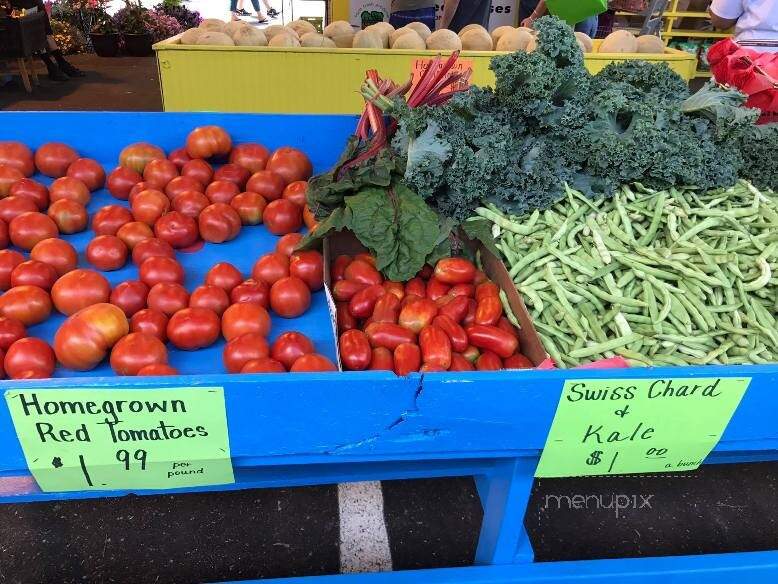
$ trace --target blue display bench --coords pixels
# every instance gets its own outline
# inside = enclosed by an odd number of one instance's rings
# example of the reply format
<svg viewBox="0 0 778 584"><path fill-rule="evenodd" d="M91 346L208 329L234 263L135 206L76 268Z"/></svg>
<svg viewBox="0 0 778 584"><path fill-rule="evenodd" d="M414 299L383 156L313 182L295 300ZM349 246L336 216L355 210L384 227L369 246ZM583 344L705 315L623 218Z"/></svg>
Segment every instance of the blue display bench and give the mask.
<svg viewBox="0 0 778 584"><path fill-rule="evenodd" d="M235 483L226 487L201 487L187 490L197 491L309 485L351 481L474 476L484 511L475 567L368 575L319 577L325 582L331 579L406 582L618 582L687 581L704 578L706 582L775 581L778 577L778 552L769 552L576 562L533 563L532 549L523 522L535 470L565 379L723 376L752 377L752 383L721 440L705 463L778 460L778 366L702 367L597 371L526 371L412 375L404 379L382 372L275 375L227 375L221 370L220 345L194 353L171 351L171 361L185 374L175 378L119 378L110 376L107 364L87 374L32 382L0 381L0 388L102 388L122 386L127 388L224 387ZM170 150L181 145L191 127L206 124L224 125L237 142L259 141L271 148L286 144L304 148L319 171L334 163L355 122L353 117L319 116L273 116L226 114L4 113L0 115L0 140L21 140L35 147L47 141L64 141L111 168L124 144L146 140ZM126 495L125 491L40 492L29 473L6 406L0 407L0 503L8 503ZM246 273L254 259L275 244L263 227L255 227L231 244L213 246L184 258L190 290L214 260L232 261ZM292 327L311 335L320 351L333 356L336 347L321 293L306 317L289 321L273 320L273 334ZM31 333L51 339L57 318L33 329ZM134 266L111 275L112 282L134 277ZM107 193L96 194L89 211L109 202ZM81 250L91 235L86 233L69 238Z"/></svg>

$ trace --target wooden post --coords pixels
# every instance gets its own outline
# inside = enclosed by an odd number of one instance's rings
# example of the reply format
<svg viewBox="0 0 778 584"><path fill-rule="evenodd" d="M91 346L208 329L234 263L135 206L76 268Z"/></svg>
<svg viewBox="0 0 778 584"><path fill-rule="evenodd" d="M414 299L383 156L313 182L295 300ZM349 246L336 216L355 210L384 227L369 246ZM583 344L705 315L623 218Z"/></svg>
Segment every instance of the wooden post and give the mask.
<svg viewBox="0 0 778 584"><path fill-rule="evenodd" d="M40 84L36 66L35 62L33 57L29 57L28 60L29 68L32 79L32 84L36 86Z"/></svg>
<svg viewBox="0 0 778 584"><path fill-rule="evenodd" d="M27 93L31 93L32 89L26 65L24 58L18 58L17 63L24 87Z"/></svg>

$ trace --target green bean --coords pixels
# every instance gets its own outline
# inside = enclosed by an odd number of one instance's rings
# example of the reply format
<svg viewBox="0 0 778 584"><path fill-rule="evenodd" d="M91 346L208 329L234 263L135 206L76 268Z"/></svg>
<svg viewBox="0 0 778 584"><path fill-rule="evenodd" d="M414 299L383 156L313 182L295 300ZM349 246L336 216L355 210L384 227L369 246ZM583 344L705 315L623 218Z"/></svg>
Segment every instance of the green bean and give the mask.
<svg viewBox="0 0 778 584"><path fill-rule="evenodd" d="M632 333L632 334L614 339L601 343L593 344L581 349L579 349L570 353L570 357L577 358L581 358L590 356L620 348L632 343L642 338L642 336L638 334Z"/></svg>

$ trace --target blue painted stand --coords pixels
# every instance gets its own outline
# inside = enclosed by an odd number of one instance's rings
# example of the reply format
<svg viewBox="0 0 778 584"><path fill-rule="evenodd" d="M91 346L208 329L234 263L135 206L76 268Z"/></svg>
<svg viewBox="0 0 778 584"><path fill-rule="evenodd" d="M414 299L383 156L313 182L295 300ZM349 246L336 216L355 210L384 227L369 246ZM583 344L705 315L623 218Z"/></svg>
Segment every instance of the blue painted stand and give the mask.
<svg viewBox="0 0 778 584"><path fill-rule="evenodd" d="M465 476L474 476L484 509L483 525L476 556L477 567L367 575L318 577L321 582L362 580L379 582L630 582L690 582L775 581L778 577L778 551L681 557L546 563L534 563L530 543L523 522L534 473L565 379L604 378L750 376L753 381L725 433L706 463L778 459L778 366L701 367L599 371L526 371L412 375L403 379L384 372L277 375L228 375L221 370L221 344L197 353L171 351L171 361L185 374L177 378L116 378L105 365L85 375L34 382L0 381L0 390L21 387L52 388L117 387L146 388L224 386L236 484L188 489L198 491L306 485L365 480ZM260 141L271 147L287 144L305 148L319 171L334 163L355 119L331 116L270 116L225 114L4 113L0 115L0 140L19 139L34 147L51 140L65 141L111 168L122 145L147 139L169 150L182 144L191 127L206 124L222 124L238 142ZM30 476L7 409L0 407L0 503L127 495L118 491L84 491L73 493L41 493ZM246 273L256 257L275 244L263 227L249 228L233 243L212 247L183 259L191 288L215 260L233 261ZM295 328L313 336L319 350L333 356L335 348L326 309L319 293L310 312L298 320L273 320L273 334ZM35 327L32 333L50 339L61 318ZM133 266L111 275L112 283L134 277ZM81 251L90 236L87 232L69 238ZM110 200L103 192L89 205L92 212Z"/></svg>

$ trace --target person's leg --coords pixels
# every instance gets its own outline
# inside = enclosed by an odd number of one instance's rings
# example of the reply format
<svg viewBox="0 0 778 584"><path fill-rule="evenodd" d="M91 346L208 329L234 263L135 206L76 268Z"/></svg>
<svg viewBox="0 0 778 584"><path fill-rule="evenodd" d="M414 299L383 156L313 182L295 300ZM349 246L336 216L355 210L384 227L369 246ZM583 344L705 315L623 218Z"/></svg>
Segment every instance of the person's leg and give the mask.
<svg viewBox="0 0 778 584"><path fill-rule="evenodd" d="M574 28L576 32L582 32L592 38L596 36L598 24L598 16L594 15L576 24Z"/></svg>

